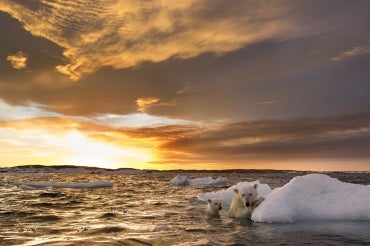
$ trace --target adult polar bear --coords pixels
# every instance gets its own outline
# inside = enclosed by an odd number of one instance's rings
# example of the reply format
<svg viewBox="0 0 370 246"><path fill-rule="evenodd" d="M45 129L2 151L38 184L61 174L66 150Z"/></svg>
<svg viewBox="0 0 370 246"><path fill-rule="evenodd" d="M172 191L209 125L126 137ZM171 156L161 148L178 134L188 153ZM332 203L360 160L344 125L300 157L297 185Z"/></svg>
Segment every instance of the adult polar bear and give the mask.
<svg viewBox="0 0 370 246"><path fill-rule="evenodd" d="M258 184L251 185L249 184L244 184L243 186L234 189L234 194L232 202L229 211L229 217L239 219L248 218L250 221L253 210L265 199L263 197L259 197L257 190L258 186Z"/></svg>

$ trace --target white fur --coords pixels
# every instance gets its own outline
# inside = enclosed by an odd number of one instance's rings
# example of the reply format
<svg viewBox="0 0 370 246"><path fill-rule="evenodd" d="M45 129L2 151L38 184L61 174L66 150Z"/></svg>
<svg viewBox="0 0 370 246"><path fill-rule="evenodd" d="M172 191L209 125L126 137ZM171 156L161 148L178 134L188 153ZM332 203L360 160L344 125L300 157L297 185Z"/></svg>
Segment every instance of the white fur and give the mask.
<svg viewBox="0 0 370 246"><path fill-rule="evenodd" d="M213 199L208 199L208 202L206 212L208 216L214 216L218 217L219 215L219 211L222 210L222 204L223 200L220 198L211 198Z"/></svg>
<svg viewBox="0 0 370 246"><path fill-rule="evenodd" d="M245 218L250 219L253 211L255 207L256 207L263 201L263 197L258 198L258 194L257 189L258 185L256 184L252 186L247 184L238 189L234 189L234 195L230 208L229 213L229 217L238 219Z"/></svg>

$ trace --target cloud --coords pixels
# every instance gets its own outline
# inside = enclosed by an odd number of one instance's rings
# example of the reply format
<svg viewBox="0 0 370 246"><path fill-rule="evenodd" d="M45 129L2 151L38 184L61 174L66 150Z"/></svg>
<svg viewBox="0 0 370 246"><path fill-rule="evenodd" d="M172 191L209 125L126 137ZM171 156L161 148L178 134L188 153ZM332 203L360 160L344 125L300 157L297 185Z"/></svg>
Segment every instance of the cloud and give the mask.
<svg viewBox="0 0 370 246"><path fill-rule="evenodd" d="M173 125L178 125L189 124L192 122L184 120L161 117L155 116L144 113L138 113L134 114L123 115L109 114L102 114L95 117L97 123L101 123L109 126L113 128L130 128L151 127L155 127Z"/></svg>
<svg viewBox="0 0 370 246"><path fill-rule="evenodd" d="M317 25L301 25L294 13L302 11L301 4L292 5L288 4L281 4L275 1L241 1L235 0L226 2L218 0L186 1L164 1L160 0L144 1L108 1L104 0L94 1L94 5L87 1L57 0L52 2L44 1L29 3L11 0L7 0L0 3L0 10L7 12L22 23L25 29L36 36L40 36L52 41L65 49L64 56L68 59L68 63L56 66L56 70L67 75L73 80L77 80L86 74L91 73L104 66L110 66L117 69L132 67L146 61L157 62L173 57L185 59L197 56L204 53L222 54L236 50L248 44L269 39L285 39L317 32Z"/></svg>
<svg viewBox="0 0 370 246"><path fill-rule="evenodd" d="M335 61L339 61L352 57L364 55L369 55L370 53L370 41L369 39L366 43L361 45L357 46L354 47L349 50L345 51L338 55L331 58L331 60Z"/></svg>
<svg viewBox="0 0 370 246"><path fill-rule="evenodd" d="M23 105L18 105L14 106L7 103L0 99L0 120L18 120L35 118L44 117L57 117L61 116L61 115L50 110L50 108L44 105L39 104L32 102L28 102L27 104Z"/></svg>
<svg viewBox="0 0 370 246"><path fill-rule="evenodd" d="M30 125L26 128L9 127L0 127L0 144L2 151L2 164L22 165L26 163L37 163L50 165L61 164L74 164L112 168L120 168L123 162L126 167L139 167L152 159L150 151L133 144L134 141L126 138L119 145L116 137L116 142L101 141L101 139L94 138L94 135L90 135L86 132L73 129L62 131L55 131L54 127L50 128L46 125ZM56 124L57 122L49 120L48 124Z"/></svg>
<svg viewBox="0 0 370 246"><path fill-rule="evenodd" d="M266 100L268 101L263 101L258 104L260 104L265 105L279 103L277 101L273 100Z"/></svg>
<svg viewBox="0 0 370 246"><path fill-rule="evenodd" d="M143 98L139 98L135 101L138 107L138 111L143 112L145 112L146 109L152 105L158 102L161 99L154 97L141 97Z"/></svg>
<svg viewBox="0 0 370 246"><path fill-rule="evenodd" d="M91 165L95 166L111 168L126 167L134 167L139 168L144 167L146 163L152 161L155 155L152 152L153 144L146 140L144 144L141 139L133 139L123 132L117 133L109 120L108 123L94 118L70 116L57 114L46 110L40 105L30 103L25 106L12 106L2 102L0 105L0 112L5 114L0 116L0 146L3 156L2 163L16 165L14 164L37 163L52 165L60 163L67 164ZM14 113L9 114L10 110Z"/></svg>
<svg viewBox="0 0 370 246"><path fill-rule="evenodd" d="M171 131L160 131L157 134L165 139L172 132L178 132L172 136L178 136L169 139L160 147L169 152L174 152L179 151L197 156L201 156L204 160L241 160L274 160L305 159L309 158L313 159L364 158L370 158L368 150L370 147L370 112L338 116L334 117L312 118L303 118L287 120L278 120L249 122L210 126L206 127L198 127L194 126L190 128L179 127L179 129L172 127L166 129ZM153 130L149 133L155 135L157 131ZM145 130L139 134L145 134Z"/></svg>
<svg viewBox="0 0 370 246"><path fill-rule="evenodd" d="M18 51L16 54L7 56L7 59L11 64L14 69L20 70L26 68L26 63L28 58L26 56L22 51Z"/></svg>
<svg viewBox="0 0 370 246"><path fill-rule="evenodd" d="M238 168L245 163L275 162L286 163L292 160L300 160L304 162L308 160L346 161L370 160L370 112L317 118L300 118L281 120L268 120L223 124L216 122L193 122L152 116L142 113L131 115L100 115L92 117L82 117L62 115L57 115L43 106L30 103L24 106L10 106L2 101L0 111L7 114L0 117L0 145L7 150L7 160L16 159L11 153L18 153L23 151L30 160L35 160L36 156L44 153L51 158L65 160L80 160L85 153L75 155L73 148L77 146L72 144L78 142L89 144L91 148L106 146L106 155L115 158L117 152L125 160L130 160L130 155L137 156L141 153L146 155L146 167L167 168L179 168L184 165L189 168L197 168L199 164L205 165L209 168ZM16 115L8 114L6 108L13 108ZM109 163L120 163L117 159ZM269 169L276 164L270 164ZM71 156L67 159L62 156Z"/></svg>

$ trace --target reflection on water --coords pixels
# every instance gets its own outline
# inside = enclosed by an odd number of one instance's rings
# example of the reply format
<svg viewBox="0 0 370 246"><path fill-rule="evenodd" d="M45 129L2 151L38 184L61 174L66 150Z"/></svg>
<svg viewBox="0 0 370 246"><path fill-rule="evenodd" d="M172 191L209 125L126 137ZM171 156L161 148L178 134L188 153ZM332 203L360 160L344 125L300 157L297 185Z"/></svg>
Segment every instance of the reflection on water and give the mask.
<svg viewBox="0 0 370 246"><path fill-rule="evenodd" d="M309 221L292 224L266 224L232 220L227 217L227 211L221 211L221 219L208 219L204 213L206 204L196 199L199 193L226 188L240 181L250 181L258 179L274 188L281 186L298 174L294 173L233 173L217 174L228 178L229 182L226 187L204 187L198 186L178 187L170 185L168 181L177 174L169 173L130 175L109 175L89 174L79 175L57 174L53 175L35 174L0 174L0 210L0 245L141 245L246 245L251 243L261 245L284 245L321 244L342 245L370 245L370 222L328 221ZM13 185L17 182L36 181L70 182L97 181L104 180L113 182L113 188L87 189L61 189L23 190ZM369 175L351 174L338 174L342 180L348 182L352 179L359 183L369 184ZM188 176L195 177L213 176L211 173L189 173Z"/></svg>

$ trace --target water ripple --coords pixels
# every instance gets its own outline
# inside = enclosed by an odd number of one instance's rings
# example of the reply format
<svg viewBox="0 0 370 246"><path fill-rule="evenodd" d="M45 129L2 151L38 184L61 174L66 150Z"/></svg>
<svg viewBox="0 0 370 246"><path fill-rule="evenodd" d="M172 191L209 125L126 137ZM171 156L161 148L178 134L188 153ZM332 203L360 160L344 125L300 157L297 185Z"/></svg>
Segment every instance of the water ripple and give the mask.
<svg viewBox="0 0 370 246"><path fill-rule="evenodd" d="M85 174L81 175L68 175L58 174L45 176L37 174L0 174L0 241L0 245L138 245L244 245L248 244L269 245L284 244L288 245L317 244L331 244L366 245L370 244L370 222L345 222L274 224L251 223L231 220L227 215L227 211L222 210L220 218L211 220L205 216L205 203L196 199L199 193L222 189L229 186L211 187L175 187L169 184L169 180L177 174L174 173L159 174L119 175ZM78 182L95 180L107 180L114 184L111 188L93 189L73 189L69 188L40 190L23 190L11 184L18 182ZM291 173L260 173L224 174L229 180L229 185L242 181L250 181L258 179L265 183L273 184L273 188L284 184L297 174ZM370 184L369 178L355 173L354 180L359 181L359 175L363 183ZM205 173L189 173L192 178L207 176ZM352 176L338 175L349 183Z"/></svg>

